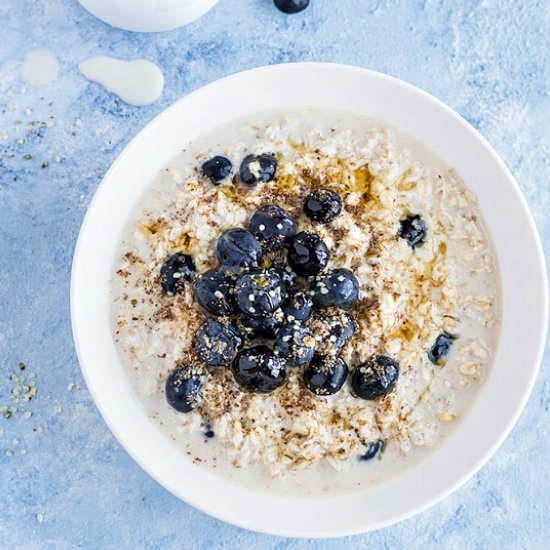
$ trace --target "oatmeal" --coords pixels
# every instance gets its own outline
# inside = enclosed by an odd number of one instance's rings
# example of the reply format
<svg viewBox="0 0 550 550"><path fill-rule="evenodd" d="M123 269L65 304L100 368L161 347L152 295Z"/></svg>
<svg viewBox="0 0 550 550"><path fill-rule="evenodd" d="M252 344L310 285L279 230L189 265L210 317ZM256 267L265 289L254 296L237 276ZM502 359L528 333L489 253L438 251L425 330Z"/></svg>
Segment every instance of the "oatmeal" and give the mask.
<svg viewBox="0 0 550 550"><path fill-rule="evenodd" d="M321 468L325 472L364 468L389 460L406 460L437 444L466 412L491 364L499 333L499 281L496 259L474 197L457 175L407 137L368 118L305 109L287 113L266 113L233 124L190 145L159 175L124 239L121 261L113 284L115 335L133 381L152 418L191 456L203 462L268 473L275 479Z"/></svg>

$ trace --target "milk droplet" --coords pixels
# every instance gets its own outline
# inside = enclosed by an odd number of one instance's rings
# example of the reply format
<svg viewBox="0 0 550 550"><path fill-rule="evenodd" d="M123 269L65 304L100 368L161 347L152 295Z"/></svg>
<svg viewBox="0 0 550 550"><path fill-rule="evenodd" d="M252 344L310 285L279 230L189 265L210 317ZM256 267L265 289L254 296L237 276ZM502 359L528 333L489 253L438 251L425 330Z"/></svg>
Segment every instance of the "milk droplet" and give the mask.
<svg viewBox="0 0 550 550"><path fill-rule="evenodd" d="M110 92L115 94L126 103L136 106L142 106L150 104L158 100L162 93L164 85L164 77L159 67L152 62L142 59L130 61L121 60L105 56L96 56L86 60L79 64L79 69L86 78L102 85Z"/></svg>
<svg viewBox="0 0 550 550"><path fill-rule="evenodd" d="M45 86L53 82L57 79L59 70L59 64L53 52L45 48L36 48L28 51L21 67L20 76L23 81L34 86Z"/></svg>

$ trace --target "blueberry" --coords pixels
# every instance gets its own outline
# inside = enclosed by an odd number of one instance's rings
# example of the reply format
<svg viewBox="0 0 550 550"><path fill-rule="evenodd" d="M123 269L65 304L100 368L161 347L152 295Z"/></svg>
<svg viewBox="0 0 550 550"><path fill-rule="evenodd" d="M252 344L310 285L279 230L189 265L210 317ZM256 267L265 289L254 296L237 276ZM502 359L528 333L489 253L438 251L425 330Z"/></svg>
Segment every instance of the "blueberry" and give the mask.
<svg viewBox="0 0 550 550"><path fill-rule="evenodd" d="M200 392L202 385L202 374L198 370L191 367L183 366L179 366L168 376L165 387L166 397L168 404L177 411L186 413L192 411L197 405L200 398Z"/></svg>
<svg viewBox="0 0 550 550"><path fill-rule="evenodd" d="M277 319L275 315L270 315L263 317L254 317L244 316L241 322L244 334L251 339L257 338L274 339L278 330L282 324L280 320Z"/></svg>
<svg viewBox="0 0 550 550"><path fill-rule="evenodd" d="M440 358L446 356L449 352L455 338L455 337L446 332L442 332L436 339L434 343L428 353L428 358L432 363L437 364Z"/></svg>
<svg viewBox="0 0 550 550"><path fill-rule="evenodd" d="M306 215L313 221L323 224L333 221L342 211L342 199L338 194L328 189L316 189L306 197L303 208Z"/></svg>
<svg viewBox="0 0 550 550"><path fill-rule="evenodd" d="M368 461L374 458L376 455L384 450L384 443L381 439L369 442L365 446L365 452L357 458L361 461Z"/></svg>
<svg viewBox="0 0 550 550"><path fill-rule="evenodd" d="M233 294L233 290L234 284L232 279L226 274L215 269L212 269L200 275L195 279L194 286L194 292L195 298L201 307L209 313L215 316L220 316L231 315L237 311L237 306Z"/></svg>
<svg viewBox="0 0 550 550"><path fill-rule="evenodd" d="M336 353L351 340L355 331L355 324L350 314L345 311L340 311L316 317L312 324L312 330L315 335L317 342L317 353L332 355Z"/></svg>
<svg viewBox="0 0 550 550"><path fill-rule="evenodd" d="M238 306L243 313L252 317L263 317L272 313L279 307L286 293L286 290L281 278L277 272L272 269L266 270L255 270L240 276L235 287L235 295Z"/></svg>
<svg viewBox="0 0 550 550"><path fill-rule="evenodd" d="M161 267L160 272L160 285L165 295L172 296L182 291L184 288L185 281L190 281L196 269L192 257L181 253L176 253L168 258Z"/></svg>
<svg viewBox="0 0 550 550"><path fill-rule="evenodd" d="M370 358L365 362L357 366L354 371L352 377L352 386L355 396L367 400L374 400L384 396L391 392L397 382L399 375L399 365L397 361L389 357L382 355L378 355Z"/></svg>
<svg viewBox="0 0 550 550"><path fill-rule="evenodd" d="M281 327L277 333L274 346L275 350L290 362L296 365L303 365L312 360L315 350L315 340L309 328L304 325L296 323L290 323Z"/></svg>
<svg viewBox="0 0 550 550"><path fill-rule="evenodd" d="M215 433L212 426L210 422L207 421L205 424L204 429L204 433L203 431L204 436L211 439L211 438L215 437Z"/></svg>
<svg viewBox="0 0 550 550"><path fill-rule="evenodd" d="M288 262L290 266L298 275L305 276L311 276L316 275L327 266L329 259L329 252L327 246L317 234L309 232L300 232L291 241L288 252Z"/></svg>
<svg viewBox="0 0 550 550"><path fill-rule="evenodd" d="M311 317L313 309L313 303L310 297L305 292L293 290L289 292L289 295L281 307L283 313L287 321L291 322L296 321L307 321Z"/></svg>
<svg viewBox="0 0 550 550"><path fill-rule="evenodd" d="M217 259L221 267L226 271L237 273L241 273L243 270L257 268L262 258L262 251L260 243L253 234L243 228L235 228L227 231L219 238L216 247L216 251Z"/></svg>
<svg viewBox="0 0 550 550"><path fill-rule="evenodd" d="M413 248L420 245L424 241L427 230L424 222L419 215L412 215L401 221L400 222L399 236L406 240L409 246Z"/></svg>
<svg viewBox="0 0 550 550"><path fill-rule="evenodd" d="M275 6L282 12L288 14L295 14L300 12L304 10L309 6L310 0L274 0Z"/></svg>
<svg viewBox="0 0 550 550"><path fill-rule="evenodd" d="M286 211L275 205L266 205L257 210L250 220L249 229L252 234L256 237L267 251L274 251L279 250L285 247L296 233L296 221Z"/></svg>
<svg viewBox="0 0 550 550"><path fill-rule="evenodd" d="M359 284L352 272L347 269L342 268L338 268L321 275L314 280L311 286L312 298L314 305L321 308L331 307L350 308L357 300L359 296Z"/></svg>
<svg viewBox="0 0 550 550"><path fill-rule="evenodd" d="M239 385L246 390L254 392L267 393L274 391L284 383L286 376L286 362L283 358L276 355L265 344L242 350L233 363L233 373L236 380Z"/></svg>
<svg viewBox="0 0 550 550"><path fill-rule="evenodd" d="M346 380L349 370L345 361L340 357L329 356L327 357L316 356L308 366L304 370L303 376L306 387L316 395L331 395L337 393L342 387Z"/></svg>
<svg viewBox="0 0 550 550"><path fill-rule="evenodd" d="M239 172L240 180L247 185L252 186L260 182L268 182L274 179L277 167L277 160L272 154L261 154L259 155L249 155L242 161Z"/></svg>
<svg viewBox="0 0 550 550"><path fill-rule="evenodd" d="M204 176L210 179L213 184L218 184L225 180L230 176L232 169L232 164L230 160L222 156L216 156L202 164L201 169Z"/></svg>
<svg viewBox="0 0 550 550"><path fill-rule="evenodd" d="M234 324L228 321L209 318L200 326L195 335L194 345L197 355L202 362L209 366L218 367L226 365L232 362L242 347L243 343L243 336Z"/></svg>

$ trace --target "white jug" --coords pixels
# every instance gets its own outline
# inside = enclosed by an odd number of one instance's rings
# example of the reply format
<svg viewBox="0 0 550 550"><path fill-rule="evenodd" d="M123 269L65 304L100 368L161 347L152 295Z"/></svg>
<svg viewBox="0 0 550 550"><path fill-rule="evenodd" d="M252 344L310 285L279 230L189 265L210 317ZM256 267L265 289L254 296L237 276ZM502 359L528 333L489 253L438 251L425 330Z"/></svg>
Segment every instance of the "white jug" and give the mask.
<svg viewBox="0 0 550 550"><path fill-rule="evenodd" d="M130 31L145 32L167 31L180 27L200 17L214 6L219 0L78 0L83 7L98 18L115 27Z"/></svg>

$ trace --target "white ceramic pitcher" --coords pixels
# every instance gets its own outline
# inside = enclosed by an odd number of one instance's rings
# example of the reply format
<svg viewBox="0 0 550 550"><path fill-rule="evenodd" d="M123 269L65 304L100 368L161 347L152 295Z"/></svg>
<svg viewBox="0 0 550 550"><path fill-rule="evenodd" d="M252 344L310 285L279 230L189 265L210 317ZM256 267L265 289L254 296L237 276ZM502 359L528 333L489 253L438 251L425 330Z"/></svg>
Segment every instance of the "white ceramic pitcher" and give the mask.
<svg viewBox="0 0 550 550"><path fill-rule="evenodd" d="M200 17L214 6L219 0L77 0L84 8L101 20L115 27L130 31L145 32L167 31L180 27Z"/></svg>

